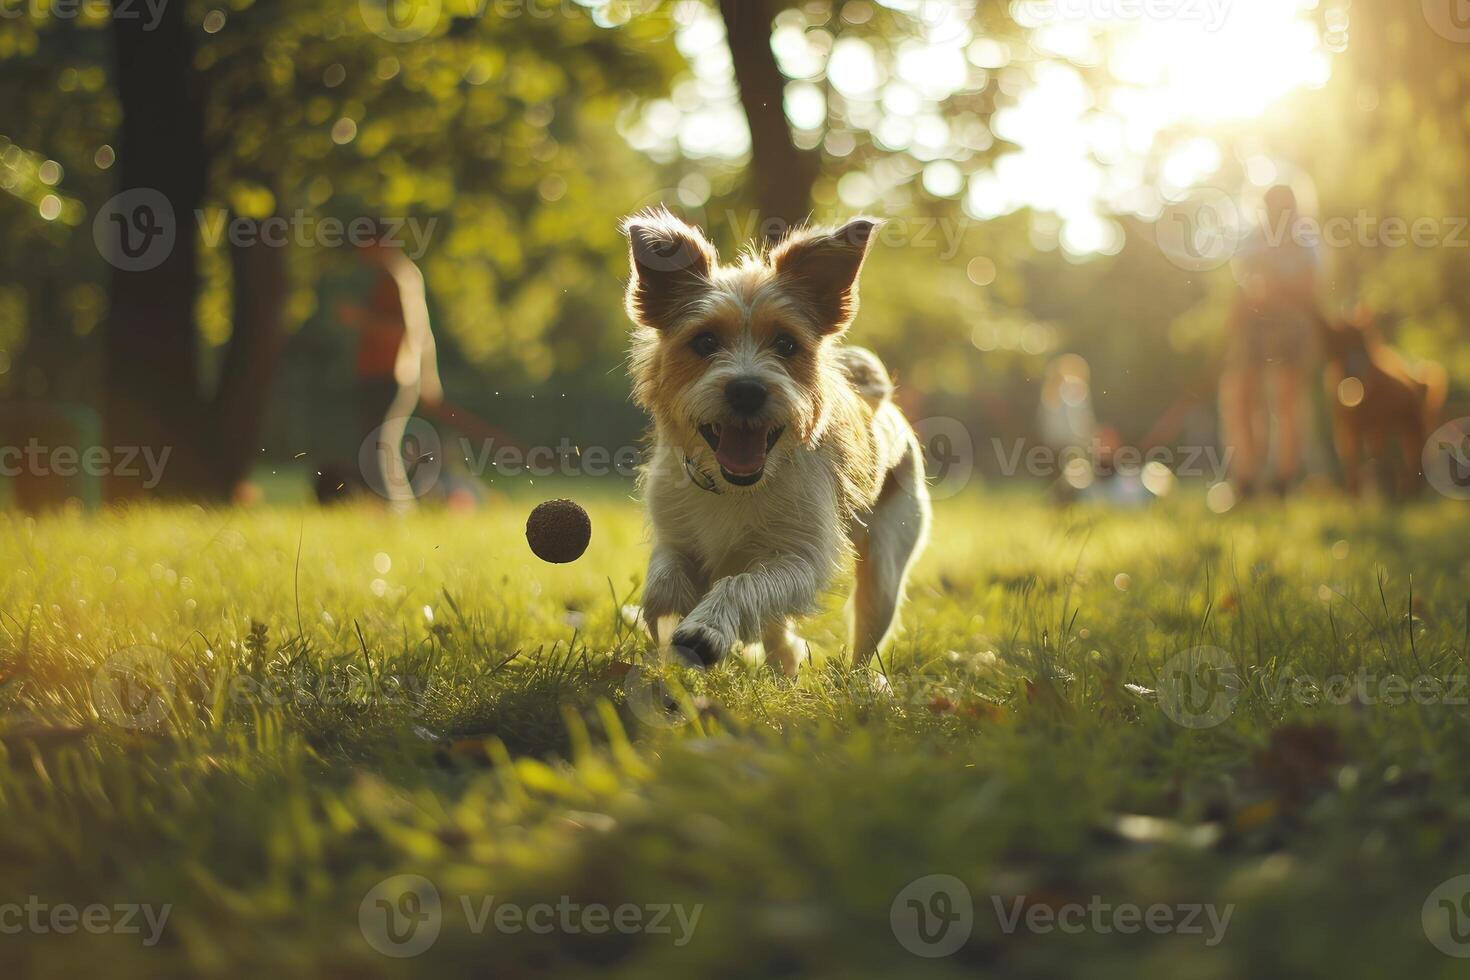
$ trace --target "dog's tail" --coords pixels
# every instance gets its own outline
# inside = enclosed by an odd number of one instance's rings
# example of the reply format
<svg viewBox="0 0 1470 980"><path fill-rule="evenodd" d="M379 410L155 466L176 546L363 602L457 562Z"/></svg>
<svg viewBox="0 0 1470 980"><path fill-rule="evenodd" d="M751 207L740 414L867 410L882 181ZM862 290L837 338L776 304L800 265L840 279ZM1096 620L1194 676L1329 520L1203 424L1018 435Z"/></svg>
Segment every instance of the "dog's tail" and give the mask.
<svg viewBox="0 0 1470 980"><path fill-rule="evenodd" d="M849 382L858 395L875 408L893 394L893 383L880 359L872 352L864 348L853 346L842 346L836 352L836 357Z"/></svg>

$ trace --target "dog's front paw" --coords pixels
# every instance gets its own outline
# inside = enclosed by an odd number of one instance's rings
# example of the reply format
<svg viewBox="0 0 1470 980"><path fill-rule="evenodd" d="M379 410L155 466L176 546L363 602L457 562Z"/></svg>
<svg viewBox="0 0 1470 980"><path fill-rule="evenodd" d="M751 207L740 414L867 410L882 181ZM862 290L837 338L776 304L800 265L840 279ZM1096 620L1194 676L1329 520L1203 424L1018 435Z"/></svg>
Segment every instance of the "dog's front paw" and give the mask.
<svg viewBox="0 0 1470 980"><path fill-rule="evenodd" d="M700 623L684 620L674 631L672 637L672 648L675 654L691 665L701 667L713 666L727 655L733 643L717 631Z"/></svg>

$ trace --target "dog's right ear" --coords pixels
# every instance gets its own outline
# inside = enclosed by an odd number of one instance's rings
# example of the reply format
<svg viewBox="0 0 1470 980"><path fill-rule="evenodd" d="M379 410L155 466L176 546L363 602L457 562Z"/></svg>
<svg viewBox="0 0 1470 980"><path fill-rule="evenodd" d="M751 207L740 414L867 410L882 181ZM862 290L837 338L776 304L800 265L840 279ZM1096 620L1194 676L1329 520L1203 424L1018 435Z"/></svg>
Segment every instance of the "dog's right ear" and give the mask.
<svg viewBox="0 0 1470 980"><path fill-rule="evenodd" d="M624 220L622 227L630 242L631 276L627 293L627 309L634 322L663 331L676 323L683 308L707 286L711 271L717 261L717 252L698 230L686 224L662 207L635 214Z"/></svg>

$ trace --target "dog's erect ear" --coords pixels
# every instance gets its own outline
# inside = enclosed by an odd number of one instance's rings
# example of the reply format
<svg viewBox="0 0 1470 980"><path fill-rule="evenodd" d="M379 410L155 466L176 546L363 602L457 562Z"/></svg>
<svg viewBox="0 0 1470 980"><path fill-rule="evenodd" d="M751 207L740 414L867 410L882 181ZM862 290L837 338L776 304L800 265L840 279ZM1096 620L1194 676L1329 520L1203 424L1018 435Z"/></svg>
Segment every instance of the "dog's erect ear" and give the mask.
<svg viewBox="0 0 1470 980"><path fill-rule="evenodd" d="M849 326L858 310L858 276L878 222L867 218L857 218L833 231L821 230L799 230L775 247L771 256L772 266L788 289L800 294L808 304L825 333L839 333Z"/></svg>
<svg viewBox="0 0 1470 980"><path fill-rule="evenodd" d="M698 230L684 223L665 209L657 208L632 215L623 222L623 231L629 237L632 273L627 293L627 306L630 316L638 323L661 331L676 322L681 309L707 285L711 270L717 261L717 252Z"/></svg>

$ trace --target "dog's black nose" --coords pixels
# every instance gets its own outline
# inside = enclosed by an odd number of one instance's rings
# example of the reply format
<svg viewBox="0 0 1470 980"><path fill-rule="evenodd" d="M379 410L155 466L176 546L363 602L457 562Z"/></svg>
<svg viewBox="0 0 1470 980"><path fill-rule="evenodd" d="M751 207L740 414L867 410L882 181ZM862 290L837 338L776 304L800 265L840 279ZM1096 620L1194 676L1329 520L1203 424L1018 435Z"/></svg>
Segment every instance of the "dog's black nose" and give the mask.
<svg viewBox="0 0 1470 980"><path fill-rule="evenodd" d="M736 414L748 416L756 414L764 405L767 399L767 390L765 385L759 381L747 378L740 378L728 383L725 390L727 402Z"/></svg>

